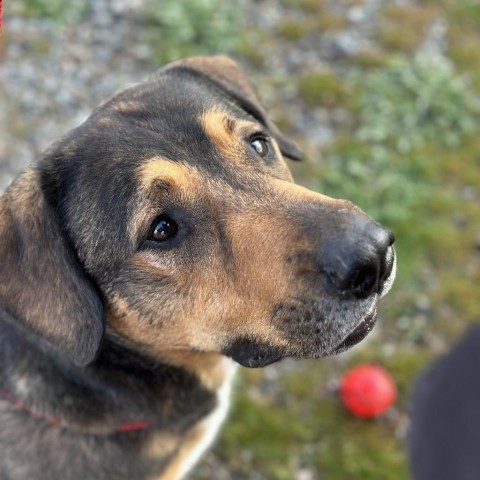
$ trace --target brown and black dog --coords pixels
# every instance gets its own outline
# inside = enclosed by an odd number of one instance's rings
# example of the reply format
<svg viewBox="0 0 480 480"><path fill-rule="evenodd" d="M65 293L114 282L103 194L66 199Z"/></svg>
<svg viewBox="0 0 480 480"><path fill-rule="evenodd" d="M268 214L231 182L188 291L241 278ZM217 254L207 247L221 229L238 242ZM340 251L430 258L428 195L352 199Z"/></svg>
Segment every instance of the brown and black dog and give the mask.
<svg viewBox="0 0 480 480"><path fill-rule="evenodd" d="M301 152L269 121L252 88L235 63L224 57L197 57L167 65L145 81L124 90L105 102L82 124L49 148L37 163L18 177L0 200L0 480L34 480L181 479L209 445L226 414L230 384L236 362L247 367L262 367L286 357L317 358L341 352L361 340L374 327L377 300L389 290L396 270L392 234L346 200L333 199L294 184L283 157L298 160Z"/></svg>

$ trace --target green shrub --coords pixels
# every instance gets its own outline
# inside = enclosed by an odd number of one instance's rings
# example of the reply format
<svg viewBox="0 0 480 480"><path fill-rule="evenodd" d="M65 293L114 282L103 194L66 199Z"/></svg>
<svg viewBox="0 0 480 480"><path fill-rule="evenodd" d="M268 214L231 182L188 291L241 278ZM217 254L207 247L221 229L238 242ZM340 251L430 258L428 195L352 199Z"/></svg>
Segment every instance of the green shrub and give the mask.
<svg viewBox="0 0 480 480"><path fill-rule="evenodd" d="M396 60L384 68L366 75L361 81L362 89L359 99L359 113L360 127L357 133L358 139L365 142L387 144L400 152L405 152L422 147L429 142L435 145L445 147L457 147L464 135L473 131L475 127L479 106L476 96L470 90L465 80L456 73L452 65L446 60L440 57L432 58L418 56L411 60Z"/></svg>
<svg viewBox="0 0 480 480"><path fill-rule="evenodd" d="M87 7L85 3L80 1L60 0L23 0L16 5L17 11L23 15L38 18L46 18L58 25L72 23L80 20L84 15L86 13Z"/></svg>
<svg viewBox="0 0 480 480"><path fill-rule="evenodd" d="M235 49L239 40L242 26L244 21L244 5L242 1L232 3L219 0L184 0L180 2L176 0L149 0L144 13L144 19L147 26L147 39L152 46L158 61L162 63L181 57L198 54L227 53Z"/></svg>

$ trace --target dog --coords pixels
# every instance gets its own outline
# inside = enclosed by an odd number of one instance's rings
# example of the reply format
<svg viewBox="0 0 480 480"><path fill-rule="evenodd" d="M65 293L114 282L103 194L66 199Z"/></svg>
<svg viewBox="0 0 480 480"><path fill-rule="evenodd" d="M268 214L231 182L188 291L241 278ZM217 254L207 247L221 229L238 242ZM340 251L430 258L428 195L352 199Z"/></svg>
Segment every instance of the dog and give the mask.
<svg viewBox="0 0 480 480"><path fill-rule="evenodd" d="M222 56L189 58L170 63L142 82L126 88L102 103L86 121L48 148L39 159L12 183L0 199L0 472L1 480L182 479L212 442L227 412L231 380L237 364L250 368L263 367L287 357L318 358L340 353L363 339L375 324L377 300L390 290L395 274L394 235L348 201L333 199L294 184L285 159L301 160L301 151L270 121L252 86L234 61Z"/></svg>

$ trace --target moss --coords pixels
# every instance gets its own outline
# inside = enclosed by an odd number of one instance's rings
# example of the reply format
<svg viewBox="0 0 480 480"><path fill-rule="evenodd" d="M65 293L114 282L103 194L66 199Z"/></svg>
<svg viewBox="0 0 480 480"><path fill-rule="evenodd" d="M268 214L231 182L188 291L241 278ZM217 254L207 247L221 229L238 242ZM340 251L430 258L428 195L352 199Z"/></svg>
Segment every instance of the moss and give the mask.
<svg viewBox="0 0 480 480"><path fill-rule="evenodd" d="M308 13L323 11L326 8L327 0L280 0L280 4L286 7L292 7L300 9Z"/></svg>
<svg viewBox="0 0 480 480"><path fill-rule="evenodd" d="M184 0L180 3L173 0L148 0L138 14L138 19L143 25L142 33L143 39L150 47L153 53L154 60L159 63L164 63L171 60L186 56L225 53L230 53L236 49L244 27L246 11L243 4L238 6L218 0L205 0L200 2L195 0Z"/></svg>
<svg viewBox="0 0 480 480"><path fill-rule="evenodd" d="M373 69L384 66L387 62L388 57L378 49L365 49L358 52L353 58L353 60L357 66L363 69Z"/></svg>
<svg viewBox="0 0 480 480"><path fill-rule="evenodd" d="M291 462L302 442L302 438L308 430L298 417L297 412L285 408L272 402L266 405L261 405L251 399L243 387L241 391L237 390L230 422L223 433L219 443L218 454L228 462L230 470L240 473L246 473L251 470L259 472L269 479L280 480L291 478ZM244 461L248 457L248 462Z"/></svg>
<svg viewBox="0 0 480 480"><path fill-rule="evenodd" d="M480 27L480 6L477 2L468 0L422 0L423 4L436 8L441 8L444 16L448 18L451 24L455 24L467 29L473 28L474 29Z"/></svg>
<svg viewBox="0 0 480 480"><path fill-rule="evenodd" d="M277 26L279 34L284 38L290 41L297 41L304 37L309 31L309 26L305 20L298 20L286 18L282 18L279 22Z"/></svg>
<svg viewBox="0 0 480 480"><path fill-rule="evenodd" d="M337 31L345 29L347 26L347 20L343 16L332 13L325 11L317 16L315 24L316 28L321 32Z"/></svg>
<svg viewBox="0 0 480 480"><path fill-rule="evenodd" d="M299 80L298 88L300 97L310 107L321 106L331 108L347 104L350 96L352 95L352 90L351 86L330 71L318 71L307 74Z"/></svg>
<svg viewBox="0 0 480 480"><path fill-rule="evenodd" d="M432 6L416 6L390 5L385 8L382 13L383 20L378 35L379 40L382 45L389 50L404 52L414 52L420 45L424 39L429 25L439 14L439 10Z"/></svg>
<svg viewBox="0 0 480 480"><path fill-rule="evenodd" d="M476 31L471 31L463 29L459 25L450 27L448 34L449 44L448 53L457 66L462 71L467 72L472 80L472 84L476 89L480 89L480 51L478 47L480 43L480 34Z"/></svg>
<svg viewBox="0 0 480 480"><path fill-rule="evenodd" d="M241 38L235 50L239 55L243 57L253 65L256 68L260 69L264 67L266 58L263 49L259 49L257 44L252 40L252 36L257 37L253 34L248 37Z"/></svg>

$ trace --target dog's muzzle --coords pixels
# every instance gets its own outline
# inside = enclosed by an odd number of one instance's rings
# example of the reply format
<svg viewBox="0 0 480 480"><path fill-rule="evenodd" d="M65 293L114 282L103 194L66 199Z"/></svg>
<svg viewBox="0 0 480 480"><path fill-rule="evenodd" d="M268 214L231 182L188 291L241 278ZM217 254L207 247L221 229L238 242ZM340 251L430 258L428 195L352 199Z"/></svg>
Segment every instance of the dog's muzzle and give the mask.
<svg viewBox="0 0 480 480"><path fill-rule="evenodd" d="M353 209L339 209L331 212L329 227L319 228L314 224L304 231L309 238L313 247L302 264L298 272L307 287L304 291L298 290L289 298L275 306L269 324L281 342L252 337L237 338L229 344L226 353L239 363L248 367L262 367L288 356L299 358L318 358L340 353L361 341L374 327L377 316L377 301L390 290L395 276L396 258L393 246L395 239L393 233L368 217L363 212Z"/></svg>

